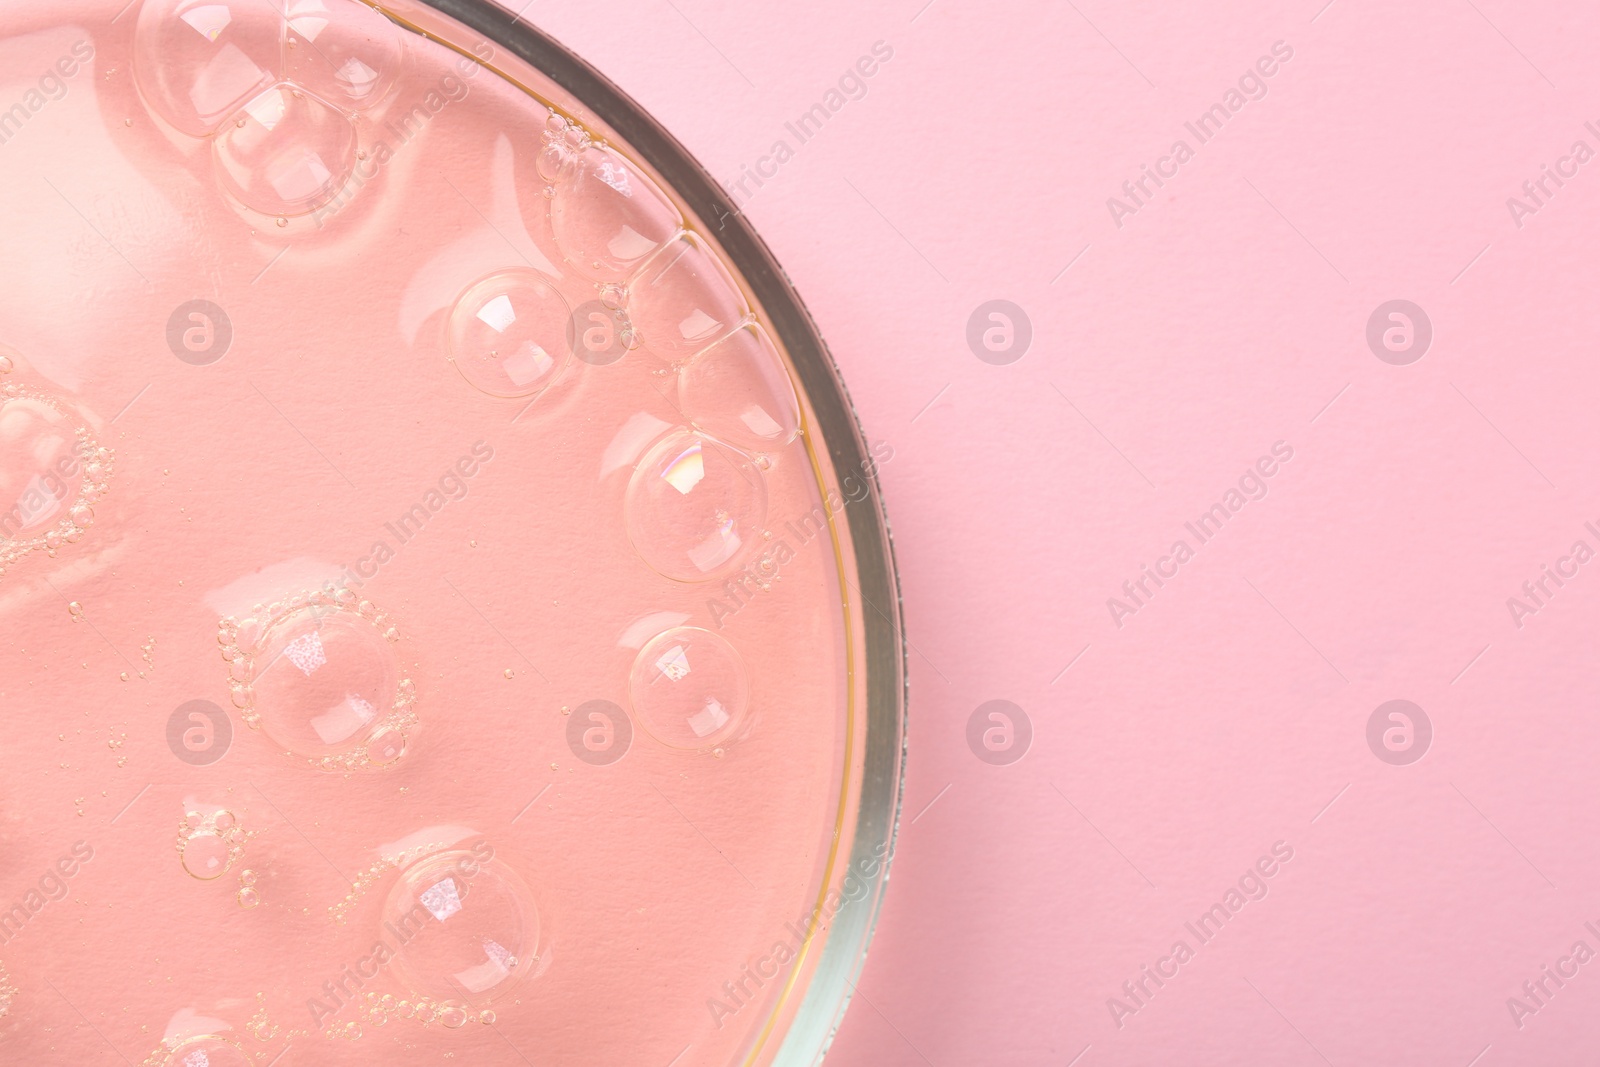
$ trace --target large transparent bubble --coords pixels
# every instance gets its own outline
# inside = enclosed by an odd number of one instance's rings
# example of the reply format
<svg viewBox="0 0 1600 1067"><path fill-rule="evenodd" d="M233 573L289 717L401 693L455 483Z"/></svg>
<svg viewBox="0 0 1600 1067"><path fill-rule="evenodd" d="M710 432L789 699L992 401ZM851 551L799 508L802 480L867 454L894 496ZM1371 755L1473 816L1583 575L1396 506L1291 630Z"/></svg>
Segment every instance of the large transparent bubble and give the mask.
<svg viewBox="0 0 1600 1067"><path fill-rule="evenodd" d="M678 377L681 407L696 427L739 446L758 450L780 447L794 440L801 428L799 405L790 375L775 346L760 325L751 322L681 366Z"/></svg>
<svg viewBox="0 0 1600 1067"><path fill-rule="evenodd" d="M744 723L750 700L750 682L743 659L728 641L714 632L692 627L674 627L652 638L638 652L630 677L630 694L636 718L647 733L668 747L687 750L708 750L735 735Z"/></svg>
<svg viewBox="0 0 1600 1067"><path fill-rule="evenodd" d="M509 398L535 396L553 383L571 359L571 312L565 299L546 278L533 270L513 269L495 273L470 286L451 311L448 326L449 357L468 383L492 396Z"/></svg>
<svg viewBox="0 0 1600 1067"><path fill-rule="evenodd" d="M145 0L136 26L134 64L137 81L149 106L180 131L193 137L205 137L254 97L280 79L282 68L282 14L272 0Z"/></svg>
<svg viewBox="0 0 1600 1067"><path fill-rule="evenodd" d="M631 162L609 149L589 143L577 149L557 186L549 209L555 240L574 268L584 275L602 281L621 281L672 238L682 223L681 215L656 185Z"/></svg>
<svg viewBox="0 0 1600 1067"><path fill-rule="evenodd" d="M356 133L346 115L304 89L284 82L249 100L223 127L213 143L218 179L245 206L271 216L307 215L335 199L356 166Z"/></svg>
<svg viewBox="0 0 1600 1067"><path fill-rule="evenodd" d="M731 333L750 312L743 295L716 253L697 235L684 232L646 264L628 286L628 312L643 345L673 362L697 353Z"/></svg>
<svg viewBox="0 0 1600 1067"><path fill-rule="evenodd" d="M518 875L482 842L473 847L439 852L419 860L401 872L384 905L382 933L386 941L399 943L396 966L404 982L417 994L481 1005L497 998L535 969L540 933L539 914L530 890Z"/></svg>
<svg viewBox="0 0 1600 1067"><path fill-rule="evenodd" d="M355 0L288 0L284 4L286 17L285 68L288 79L339 106L366 111L383 101L393 89L403 62L403 44L397 26L373 9Z"/></svg>
<svg viewBox="0 0 1600 1067"><path fill-rule="evenodd" d="M767 491L762 474L748 456L729 445L694 431L679 431L668 435L650 449L638 464L628 486L625 503L626 527L634 547L650 566L667 577L682 581L704 581L731 571L755 547L767 514Z"/></svg>
<svg viewBox="0 0 1600 1067"><path fill-rule="evenodd" d="M218 632L224 658L230 662L230 684L245 721L292 754L326 769L372 768L391 764L405 754L407 733L416 727L414 683L403 676L395 646L399 636L388 619L370 604L344 590L300 595L261 609L243 620L224 619Z"/></svg>

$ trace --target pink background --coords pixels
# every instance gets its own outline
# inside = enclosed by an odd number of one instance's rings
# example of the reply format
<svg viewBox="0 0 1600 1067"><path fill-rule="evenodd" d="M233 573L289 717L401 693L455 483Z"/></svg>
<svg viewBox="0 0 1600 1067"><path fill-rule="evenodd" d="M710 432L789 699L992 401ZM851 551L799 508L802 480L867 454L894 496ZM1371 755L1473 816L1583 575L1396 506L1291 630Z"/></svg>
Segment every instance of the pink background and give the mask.
<svg viewBox="0 0 1600 1067"><path fill-rule="evenodd" d="M883 924L831 1064L1572 1064L1589 1061L1600 1034L1600 962L1590 962L1518 1027L1506 1002L1600 923L1593 766L1600 744L1591 636L1600 614L1600 567L1589 565L1517 628L1505 603L1600 520L1593 285L1600 162L1591 162L1519 227L1506 202L1581 139L1599 150L1600 74L1591 56L1600 15L1586 5L1473 0L1390 6L1349 0L1209 5L886 3L743 4L714 0L604 6L536 0L525 15L590 60L665 123L718 178L735 180L880 39L895 55L745 206L830 339L869 435L896 448L883 474L905 590L914 697L906 815ZM1295 457L1120 629L1105 603L1280 440ZM1294 859L1120 1029L1106 1003L1172 943L1277 841ZM1014 700L1035 728L1027 757L1006 767L981 763L966 746L967 719L981 702ZM1433 321L1432 347L1409 367L1380 362L1363 336L1372 310L1392 298L1415 301ZM1418 763L1391 767L1367 748L1367 717L1389 699L1414 700L1433 722L1432 747ZM968 315L995 297L1025 308L1035 336L1022 360L1001 367L978 360L965 342ZM1254 99L1204 146L1184 129L1280 40L1294 50ZM1182 137L1197 151L1152 201L1116 226L1105 202Z"/></svg>

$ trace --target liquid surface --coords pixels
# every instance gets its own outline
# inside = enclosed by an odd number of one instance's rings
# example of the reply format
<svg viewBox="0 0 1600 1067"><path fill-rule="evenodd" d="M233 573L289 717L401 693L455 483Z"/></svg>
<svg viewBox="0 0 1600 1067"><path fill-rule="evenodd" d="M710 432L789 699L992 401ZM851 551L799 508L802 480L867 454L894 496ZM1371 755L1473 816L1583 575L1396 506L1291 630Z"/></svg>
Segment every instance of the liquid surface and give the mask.
<svg viewBox="0 0 1600 1067"><path fill-rule="evenodd" d="M29 113L0 147L0 198L26 207L0 242L0 612L4 774L0 786L0 993L0 1062L176 1065L728 1064L748 1059L765 1024L804 981L802 951L827 892L844 780L850 683L833 518L852 502L824 489L790 370L721 254L626 151L572 120L576 101L539 102L467 57L494 62L497 46L464 37L462 54L413 34L352 0L150 0L137 4L22 5L0 42L0 95Z"/></svg>

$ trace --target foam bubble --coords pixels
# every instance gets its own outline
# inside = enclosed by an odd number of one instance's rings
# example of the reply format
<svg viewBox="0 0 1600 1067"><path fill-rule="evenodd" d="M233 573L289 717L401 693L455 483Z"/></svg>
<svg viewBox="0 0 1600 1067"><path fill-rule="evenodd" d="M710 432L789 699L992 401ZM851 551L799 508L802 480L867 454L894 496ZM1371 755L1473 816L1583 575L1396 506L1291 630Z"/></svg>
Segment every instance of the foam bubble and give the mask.
<svg viewBox="0 0 1600 1067"><path fill-rule="evenodd" d="M212 146L219 182L245 206L268 215L293 216L308 214L332 201L343 188L355 165L356 133L348 117L308 91L283 82L252 98L223 125Z"/></svg>
<svg viewBox="0 0 1600 1067"><path fill-rule="evenodd" d="M242 105L280 79L282 20L274 4L261 0L146 0L139 14L134 43L135 78L149 106L180 131L193 137L205 137Z"/></svg>
<svg viewBox="0 0 1600 1067"><path fill-rule="evenodd" d="M219 635L235 701L247 723L293 754L327 770L382 766L396 762L406 751L406 735L416 727L414 686L402 674L395 646L399 636L388 619L369 603L358 600L347 590L302 594L266 607L244 619L223 619Z"/></svg>
<svg viewBox="0 0 1600 1067"><path fill-rule="evenodd" d="M756 449L780 447L794 440L800 430L800 412L793 382L774 344L760 325L751 322L689 361L679 371L680 403L695 426L742 447Z"/></svg>
<svg viewBox="0 0 1600 1067"><path fill-rule="evenodd" d="M174 1047L170 1060L171 1067L251 1067L252 1060L241 1048L226 1039L215 1036L203 1036L183 1040Z"/></svg>
<svg viewBox="0 0 1600 1067"><path fill-rule="evenodd" d="M23 557L41 549L53 555L65 544L80 540L94 520L93 504L106 492L113 469L113 453L97 443L94 434L58 399L9 383L0 388L0 574Z"/></svg>
<svg viewBox="0 0 1600 1067"><path fill-rule="evenodd" d="M191 876L201 880L213 880L225 873L229 865L229 847L219 834L209 832L195 834L188 838L182 849L181 857L184 868Z"/></svg>
<svg viewBox="0 0 1600 1067"><path fill-rule="evenodd" d="M699 751L711 750L739 732L749 707L750 685L747 670L740 655L726 639L713 632L693 627L674 627L654 637L642 647L636 658L630 676L630 695L636 719L648 734L671 748Z"/></svg>
<svg viewBox="0 0 1600 1067"><path fill-rule="evenodd" d="M544 276L532 270L514 269L497 272L473 284L460 297L450 314L448 329L449 357L469 384L492 396L510 398L535 396L553 383L570 361L572 347L569 335L571 311L565 299Z"/></svg>
<svg viewBox="0 0 1600 1067"><path fill-rule="evenodd" d="M287 31L285 45L287 77L326 100L358 110L370 109L385 99L392 90L404 59L403 43L396 26L372 8L352 0L289 0L286 9Z"/></svg>
<svg viewBox="0 0 1600 1067"><path fill-rule="evenodd" d="M583 275L602 281L619 281L629 276L636 268L672 238L681 225L681 215L656 185L629 160L611 149L588 143L570 152L571 162L555 168L562 176L550 205L550 218L556 242L574 268Z"/></svg>
<svg viewBox="0 0 1600 1067"><path fill-rule="evenodd" d="M699 352L729 334L750 314L747 302L720 257L696 234L683 232L651 259L628 285L627 311L643 346L672 361Z"/></svg>
<svg viewBox="0 0 1600 1067"><path fill-rule="evenodd" d="M198 811L189 812L179 826L177 848L182 866L189 875L203 881L212 881L228 871L243 857L246 843L256 835L242 826L234 813L225 809L217 809L208 814Z"/></svg>
<svg viewBox="0 0 1600 1067"><path fill-rule="evenodd" d="M630 540L647 564L667 577L682 581L704 581L731 571L758 543L767 512L768 497L764 479L751 458L731 446L698 432L682 430L667 435L647 452L637 466L626 491L625 518Z"/></svg>
<svg viewBox="0 0 1600 1067"><path fill-rule="evenodd" d="M482 847L438 852L417 861L402 872L384 905L386 936L403 940L395 965L409 986L420 995L481 1005L505 993L519 979L532 971L538 950L540 919L531 892L515 872L488 849Z"/></svg>

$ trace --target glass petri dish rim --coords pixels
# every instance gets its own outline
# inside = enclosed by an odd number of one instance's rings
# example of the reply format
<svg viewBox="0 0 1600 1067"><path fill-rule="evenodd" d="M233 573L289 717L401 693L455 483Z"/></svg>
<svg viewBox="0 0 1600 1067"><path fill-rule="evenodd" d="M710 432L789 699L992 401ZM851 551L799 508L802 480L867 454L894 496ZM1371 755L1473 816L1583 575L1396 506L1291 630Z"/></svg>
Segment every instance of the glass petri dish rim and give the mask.
<svg viewBox="0 0 1600 1067"><path fill-rule="evenodd" d="M808 1067L825 1057L850 1002L879 918L891 868L903 799L909 690L900 588L878 475L838 368L806 307L772 253L716 181L673 136L633 99L565 46L492 0L361 0L404 27L453 47L454 43L414 20L420 9L446 17L499 46L570 94L664 182L665 190L712 236L764 315L762 321L785 352L812 413L811 448L820 436L833 470L865 475L868 505L843 508L851 563L842 574L847 621L859 626L862 680L856 680L851 693L864 720L861 752L851 754L844 771L846 797L853 788L858 800L848 856L834 856L829 870L876 870L859 905L840 910L829 922L808 984L779 1001L742 1063ZM495 63L471 58L525 89ZM813 935L802 951L818 951Z"/></svg>

